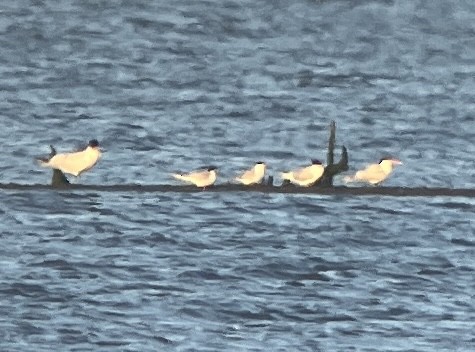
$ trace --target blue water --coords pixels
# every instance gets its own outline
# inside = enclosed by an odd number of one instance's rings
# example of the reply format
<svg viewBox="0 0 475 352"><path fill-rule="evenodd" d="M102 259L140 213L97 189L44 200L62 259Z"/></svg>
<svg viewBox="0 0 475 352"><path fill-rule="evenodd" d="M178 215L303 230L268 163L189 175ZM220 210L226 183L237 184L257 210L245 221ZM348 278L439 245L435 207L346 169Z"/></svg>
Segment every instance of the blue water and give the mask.
<svg viewBox="0 0 475 352"><path fill-rule="evenodd" d="M0 93L1 183L49 184L51 171L38 167L33 158L47 154L51 143L61 152L76 148L97 137L107 151L94 169L72 182L84 184L175 184L168 174L212 164L220 166L218 183L223 183L258 159L268 162L270 175L307 163L310 158L325 159L329 122L337 122L337 147L348 147L351 172L390 153L404 162L387 181L388 186L474 188L475 120L475 4L471 1L177 1L42 1L11 1L0 4ZM130 193L90 191L4 190L0 192L0 351L474 351L475 343L474 257L475 253L475 202L468 198L352 197L251 193Z"/></svg>

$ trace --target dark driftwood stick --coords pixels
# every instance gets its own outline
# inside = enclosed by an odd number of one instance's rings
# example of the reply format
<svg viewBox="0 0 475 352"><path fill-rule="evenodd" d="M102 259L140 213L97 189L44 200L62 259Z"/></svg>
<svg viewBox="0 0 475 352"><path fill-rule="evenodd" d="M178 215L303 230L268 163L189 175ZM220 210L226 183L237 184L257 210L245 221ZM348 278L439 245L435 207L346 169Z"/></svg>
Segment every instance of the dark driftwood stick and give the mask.
<svg viewBox="0 0 475 352"><path fill-rule="evenodd" d="M269 176L267 180L267 186L273 186L273 180L274 180L273 176Z"/></svg>
<svg viewBox="0 0 475 352"><path fill-rule="evenodd" d="M336 164L334 164L334 152L336 137L336 124L333 120L330 125L330 135L328 144L327 159L327 165L325 168L324 174L320 181L316 183L316 186L321 187L333 187L333 177L337 174L348 170L348 155L347 150L343 145L342 152L340 161Z"/></svg>
<svg viewBox="0 0 475 352"><path fill-rule="evenodd" d="M335 121L332 121L330 125L330 135L328 144L327 159L327 165L333 165L334 163L334 151L336 136L336 125Z"/></svg>
<svg viewBox="0 0 475 352"><path fill-rule="evenodd" d="M51 186L54 188L59 188L64 187L70 184L69 180L68 180L61 170L53 169L53 173L51 182ZM50 146L51 151L49 155L49 159L51 159L57 153L55 148L51 145Z"/></svg>
<svg viewBox="0 0 475 352"><path fill-rule="evenodd" d="M53 170L53 174L51 182L51 186L54 188L59 188L67 186L71 183L69 181L66 177L60 170L54 169Z"/></svg>
<svg viewBox="0 0 475 352"><path fill-rule="evenodd" d="M323 177L327 179L329 183L328 186L333 186L333 176L340 173L348 170L348 155L347 150L345 146L343 146L342 149L341 158L339 162L337 164L327 165L325 169L324 175Z"/></svg>

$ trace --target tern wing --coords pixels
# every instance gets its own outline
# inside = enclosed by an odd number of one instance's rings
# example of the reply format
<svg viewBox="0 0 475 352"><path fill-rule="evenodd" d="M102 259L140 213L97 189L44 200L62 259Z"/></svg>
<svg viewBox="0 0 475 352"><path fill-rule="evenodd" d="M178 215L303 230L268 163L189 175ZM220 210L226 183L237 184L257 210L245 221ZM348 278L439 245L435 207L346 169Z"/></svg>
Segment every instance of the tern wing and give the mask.
<svg viewBox="0 0 475 352"><path fill-rule="evenodd" d="M174 178L195 183L199 183L204 181L208 179L209 177L209 171L205 170L206 171L196 171L185 174L174 174L173 176Z"/></svg>
<svg viewBox="0 0 475 352"><path fill-rule="evenodd" d="M247 179L253 178L255 174L253 169L249 169L251 170L248 170L241 174L240 178Z"/></svg>
<svg viewBox="0 0 475 352"><path fill-rule="evenodd" d="M355 179L358 180L362 180L367 181L371 183L377 183L385 179L387 175L386 175L382 169L379 164L374 164L370 165L364 169L359 171L355 174Z"/></svg>
<svg viewBox="0 0 475 352"><path fill-rule="evenodd" d="M50 167L62 170L64 172L76 175L81 171L88 168L94 166L89 164L92 162L88 160L83 152L76 152L74 153L63 153L54 155L49 161L48 164Z"/></svg>
<svg viewBox="0 0 475 352"><path fill-rule="evenodd" d="M244 183L254 182L255 180L255 174L253 169L249 169L251 170L247 170L237 177L236 176L236 180L240 181Z"/></svg>
<svg viewBox="0 0 475 352"><path fill-rule="evenodd" d="M314 175L309 167L305 167L294 171L293 172L294 179L298 181L303 181L308 180L314 177Z"/></svg>
<svg viewBox="0 0 475 352"><path fill-rule="evenodd" d="M205 170L206 171L200 171L192 172L187 175L188 177L188 178L199 181L203 181L208 179L209 177L209 171Z"/></svg>

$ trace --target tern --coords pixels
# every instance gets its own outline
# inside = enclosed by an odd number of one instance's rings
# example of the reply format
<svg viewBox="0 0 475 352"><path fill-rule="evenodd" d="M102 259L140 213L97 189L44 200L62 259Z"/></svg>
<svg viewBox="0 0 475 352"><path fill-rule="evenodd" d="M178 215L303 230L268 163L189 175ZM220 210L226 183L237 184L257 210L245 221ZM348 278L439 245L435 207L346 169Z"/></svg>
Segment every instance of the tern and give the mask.
<svg viewBox="0 0 475 352"><path fill-rule="evenodd" d="M316 183L323 175L324 171L324 167L322 164L322 162L316 159L312 159L312 165L303 168L288 172L281 173L282 180L287 180L296 185L306 187L310 186Z"/></svg>
<svg viewBox="0 0 475 352"><path fill-rule="evenodd" d="M89 141L88 145L84 150L75 152L57 154L53 146L50 146L52 151L49 157L47 158L38 159L41 166L57 169L65 173L73 175L77 177L89 170L98 162L102 154L98 141L95 139Z"/></svg>
<svg viewBox="0 0 475 352"><path fill-rule="evenodd" d="M193 171L189 173L185 174L174 174L172 175L175 179L191 183L198 187L202 187L205 188L214 184L216 180L217 176L216 170L218 169L214 166L210 166L205 170L201 170Z"/></svg>
<svg viewBox="0 0 475 352"><path fill-rule="evenodd" d="M264 162L258 161L251 169L247 170L237 177L236 176L235 181L237 181L245 185L251 185L261 183L265 175L266 169L266 165Z"/></svg>
<svg viewBox="0 0 475 352"><path fill-rule="evenodd" d="M353 176L348 176L344 178L344 182L366 182L373 185L379 185L389 177L393 170L395 165L400 165L403 163L399 160L394 158L388 157L380 159L379 163L369 165L365 168L356 172Z"/></svg>

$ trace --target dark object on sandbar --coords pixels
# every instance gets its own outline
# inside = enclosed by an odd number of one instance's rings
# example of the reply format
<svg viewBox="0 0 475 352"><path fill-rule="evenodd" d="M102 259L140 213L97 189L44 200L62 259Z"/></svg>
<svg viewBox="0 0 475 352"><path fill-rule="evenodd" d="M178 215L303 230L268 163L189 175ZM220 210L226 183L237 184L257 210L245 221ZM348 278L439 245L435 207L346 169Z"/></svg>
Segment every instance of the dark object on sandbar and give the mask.
<svg viewBox="0 0 475 352"><path fill-rule="evenodd" d="M324 173L322 177L314 186L321 187L333 187L333 177L338 174L346 171L349 169L348 164L348 155L346 147L342 145L342 150L341 157L339 162L335 164L334 161L334 152L336 137L336 124L333 120L330 125L330 133L328 145L327 158L327 165L325 169Z"/></svg>

